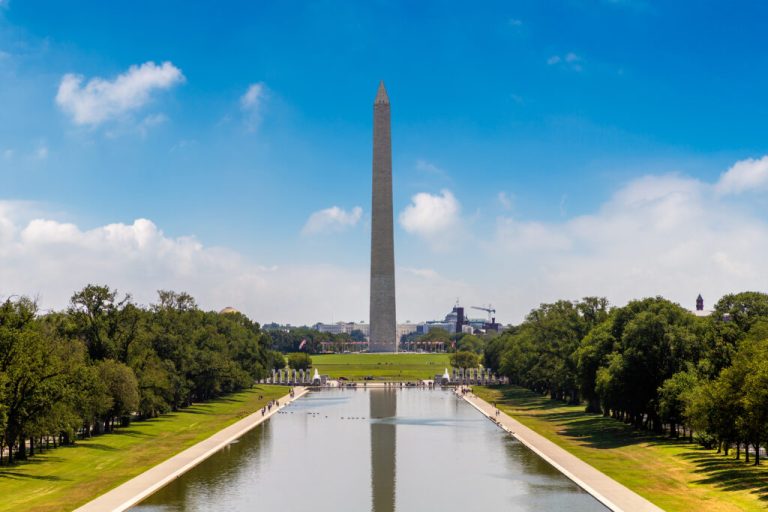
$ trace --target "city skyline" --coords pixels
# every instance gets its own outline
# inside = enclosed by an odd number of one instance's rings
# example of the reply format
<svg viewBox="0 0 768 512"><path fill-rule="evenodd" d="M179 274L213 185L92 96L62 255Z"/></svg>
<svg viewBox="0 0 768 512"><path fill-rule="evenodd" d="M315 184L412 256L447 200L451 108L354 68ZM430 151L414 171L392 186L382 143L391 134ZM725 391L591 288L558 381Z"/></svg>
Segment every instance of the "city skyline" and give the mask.
<svg viewBox="0 0 768 512"><path fill-rule="evenodd" d="M334 2L311 6L241 6L228 10L200 3L193 9L146 3L122 12L99 5L73 10L52 2L2 0L0 4L0 175L0 294L38 297L43 308L63 309L72 293L89 283L107 284L145 304L154 301L157 288L190 292L206 310L233 306L258 321L300 324L367 319L370 218L370 92L382 78L397 101L393 116L394 204L399 323L440 318L459 297L464 305L494 304L503 323L516 323L541 302L598 295L620 306L631 298L662 295L690 308L700 292L709 308L723 293L765 289L768 276L761 259L768 248L768 141L762 121L768 112L763 92L768 84L760 25L768 6L745 3L736 7L640 2L494 3L466 12L434 3L353 6Z"/></svg>

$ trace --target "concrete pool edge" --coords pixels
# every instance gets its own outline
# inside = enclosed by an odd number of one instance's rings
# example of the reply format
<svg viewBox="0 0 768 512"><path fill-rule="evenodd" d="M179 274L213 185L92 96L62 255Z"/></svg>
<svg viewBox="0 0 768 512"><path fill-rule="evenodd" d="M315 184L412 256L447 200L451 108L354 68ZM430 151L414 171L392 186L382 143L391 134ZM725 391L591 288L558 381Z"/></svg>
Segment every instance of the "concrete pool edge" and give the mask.
<svg viewBox="0 0 768 512"><path fill-rule="evenodd" d="M496 410L491 404L471 393L464 394L456 393L481 413L490 419L547 462L612 511L617 512L664 512L662 509L618 482L508 415L501 412L497 418L495 414Z"/></svg>
<svg viewBox="0 0 768 512"><path fill-rule="evenodd" d="M122 512L137 504L167 484L185 473L271 417L288 404L308 393L309 389L305 387L295 387L293 397L288 394L279 399L280 406L274 408L263 416L257 411L226 427L204 440L190 447L96 498L75 510L75 512Z"/></svg>

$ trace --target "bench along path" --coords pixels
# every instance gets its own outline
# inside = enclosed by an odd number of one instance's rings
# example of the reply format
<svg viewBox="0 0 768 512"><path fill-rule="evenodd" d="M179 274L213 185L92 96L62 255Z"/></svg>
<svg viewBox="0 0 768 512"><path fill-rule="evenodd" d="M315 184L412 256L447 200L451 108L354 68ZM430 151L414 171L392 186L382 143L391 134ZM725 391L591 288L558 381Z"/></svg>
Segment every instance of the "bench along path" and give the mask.
<svg viewBox="0 0 768 512"><path fill-rule="evenodd" d="M289 394L279 398L280 407L274 407L263 416L260 410L219 431L203 441L185 450L126 482L77 509L75 512L122 512L135 505L236 439L252 429L275 414L287 404L307 393L309 389L302 387L295 387L293 399Z"/></svg>
<svg viewBox="0 0 768 512"><path fill-rule="evenodd" d="M505 430L511 434L522 443L556 468L607 507L614 512L662 512L662 509L652 503L539 434L502 412L496 417L496 408L482 399L471 393L462 394L456 393L485 415L495 421Z"/></svg>

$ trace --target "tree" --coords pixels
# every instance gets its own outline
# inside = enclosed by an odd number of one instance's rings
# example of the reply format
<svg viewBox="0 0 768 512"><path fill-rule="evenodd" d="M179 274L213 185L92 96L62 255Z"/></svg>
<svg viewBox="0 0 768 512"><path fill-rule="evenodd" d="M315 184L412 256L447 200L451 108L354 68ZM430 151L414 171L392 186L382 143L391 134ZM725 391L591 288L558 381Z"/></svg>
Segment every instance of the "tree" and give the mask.
<svg viewBox="0 0 768 512"><path fill-rule="evenodd" d="M108 359L102 361L97 364L99 379L106 383L109 396L112 402L104 417L105 431L113 431L115 419L120 419L123 425L127 425L130 420L130 415L139 408L139 395L138 382L134 373L129 366L114 360Z"/></svg>
<svg viewBox="0 0 768 512"><path fill-rule="evenodd" d="M451 367L465 369L478 367L479 363L479 356L473 352L460 351L460 352L451 353L450 360Z"/></svg>
<svg viewBox="0 0 768 512"><path fill-rule="evenodd" d="M671 377L663 382L658 391L659 397L659 415L662 421L670 425L670 432L672 436L679 437L678 426L686 426L690 428L690 423L687 418L685 413L686 401L687 396L698 384L699 378L694 369L690 369L676 373Z"/></svg>
<svg viewBox="0 0 768 512"><path fill-rule="evenodd" d="M609 356L616 341L612 333L613 324L606 321L593 328L582 340L576 354L578 381L579 388L582 398L587 401L586 412L601 413L600 397L597 391L597 374L599 369L607 365Z"/></svg>
<svg viewBox="0 0 768 512"><path fill-rule="evenodd" d="M138 320L138 312L136 306L132 304L130 295L125 295L122 300L117 299L118 292L107 287L90 284L72 296L68 312L73 320L74 330L74 335L84 341L88 349L91 359L98 360L109 358L118 359L124 362L127 358L127 351L137 332Z"/></svg>
<svg viewBox="0 0 768 512"><path fill-rule="evenodd" d="M301 352L294 353L288 354L287 359L288 365L291 369L300 370L307 370L311 367L312 363L311 357L307 353Z"/></svg>
<svg viewBox="0 0 768 512"><path fill-rule="evenodd" d="M485 344L483 340L477 336L469 334L466 334L459 339L457 343L457 351L465 351L472 352L478 354L482 354Z"/></svg>
<svg viewBox="0 0 768 512"><path fill-rule="evenodd" d="M695 318L691 313L661 297L630 302L626 307L615 310L609 318L609 326L594 336L587 336L581 346L582 382L589 380L591 372L610 342L612 352L604 357L596 373L595 388L605 412L609 411L615 416L639 426L648 426L660 432L662 428L658 407L659 390L664 381L686 368L687 361L696 363L699 352Z"/></svg>
<svg viewBox="0 0 768 512"><path fill-rule="evenodd" d="M15 450L19 449L16 456L24 460L27 456L25 445L30 431L41 424L41 420L54 406L65 398L71 385L70 372L77 367L77 361L80 355L74 347L67 346L64 340L45 329L43 324L36 319L37 305L28 298L23 297L14 301L7 299L0 307L0 374L5 385L3 392L4 412L4 438L8 452L9 462L13 461Z"/></svg>

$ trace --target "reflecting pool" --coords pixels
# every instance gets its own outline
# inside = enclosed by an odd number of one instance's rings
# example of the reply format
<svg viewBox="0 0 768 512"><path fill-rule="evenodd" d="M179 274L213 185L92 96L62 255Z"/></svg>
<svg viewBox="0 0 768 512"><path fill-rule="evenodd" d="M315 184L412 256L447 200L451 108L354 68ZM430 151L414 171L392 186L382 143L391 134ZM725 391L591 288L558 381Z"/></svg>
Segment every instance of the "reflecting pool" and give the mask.
<svg viewBox="0 0 768 512"><path fill-rule="evenodd" d="M447 390L378 388L372 389L335 389L312 392L291 404L273 417L130 510L143 512L200 511L329 511L417 512L433 510L443 512L485 510L508 511L603 511L607 509L538 456L496 426L468 404Z"/></svg>

